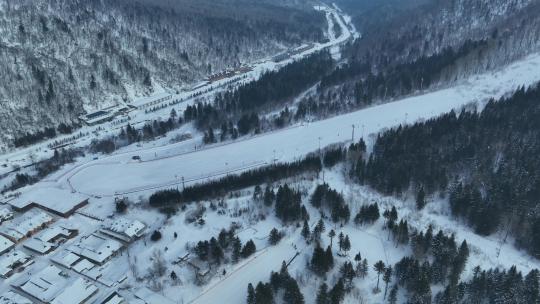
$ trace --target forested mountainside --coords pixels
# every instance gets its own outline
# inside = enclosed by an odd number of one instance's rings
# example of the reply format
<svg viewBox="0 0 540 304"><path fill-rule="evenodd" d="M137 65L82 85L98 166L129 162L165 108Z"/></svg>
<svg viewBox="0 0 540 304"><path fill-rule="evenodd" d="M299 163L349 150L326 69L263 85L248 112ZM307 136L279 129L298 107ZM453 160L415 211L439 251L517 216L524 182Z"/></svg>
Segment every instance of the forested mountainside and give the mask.
<svg viewBox="0 0 540 304"><path fill-rule="evenodd" d="M528 90L520 89L512 97L499 101L491 101L481 113L463 111L459 114L452 112L432 120L387 131L377 138L372 154L366 159L360 158L356 164L353 175L361 183L365 183L386 194L400 195L412 189L416 193L441 194L448 197L452 214L472 226L476 232L482 235L489 235L498 230L509 232L516 240L518 246L526 249L535 257L540 257L540 214L538 208L538 201L540 185L540 164L537 157L540 152L540 86ZM418 206L423 209L423 203Z"/></svg>
<svg viewBox="0 0 540 304"><path fill-rule="evenodd" d="M323 82L323 87L318 98L320 102L337 104L341 107L349 103L364 105L409 94L436 86L448 85L455 81L463 79L473 74L495 69L538 50L540 46L540 5L537 1L521 0L472 1L468 0L440 1L422 2L406 1L401 5L388 6L394 9L383 10L378 7L372 12L367 5L362 7L356 21L363 36L344 50L346 62Z"/></svg>
<svg viewBox="0 0 540 304"><path fill-rule="evenodd" d="M276 4L246 0L201 1L183 0L172 5L168 2L144 1L54 0L50 1L38 0L13 1L1 0L0 5L0 73L4 82L0 88L0 124L3 140L25 132L56 126L61 123L72 124L85 106L96 107L106 105L114 100L125 99L130 95L148 93L159 85L176 88L195 81L213 72L254 60L306 41L318 41L323 37L322 31L326 26L324 15L312 10L303 10L301 6L282 7Z"/></svg>

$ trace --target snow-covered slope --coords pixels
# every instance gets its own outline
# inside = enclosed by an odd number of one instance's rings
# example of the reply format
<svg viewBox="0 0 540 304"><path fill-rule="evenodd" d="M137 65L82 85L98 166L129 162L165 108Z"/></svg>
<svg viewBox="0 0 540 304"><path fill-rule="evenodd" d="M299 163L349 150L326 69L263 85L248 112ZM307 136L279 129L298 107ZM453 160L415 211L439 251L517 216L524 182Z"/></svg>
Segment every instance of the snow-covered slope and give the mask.
<svg viewBox="0 0 540 304"><path fill-rule="evenodd" d="M468 81L454 87L404 99L309 124L298 125L290 128L196 151L190 151L193 147L193 142L189 142L137 152L143 162L131 161L132 154L115 155L66 169L70 172L59 172L53 179L58 181L65 187L70 187L83 193L99 195L112 195L125 192L141 191L179 184L181 176L188 182L199 181L208 178L214 178L233 171L239 171L270 163L275 158L280 161L289 161L330 144L349 141L352 136L352 125L356 126L356 136L366 136L377 131L404 123L430 118L474 102L484 102L490 98L496 98L513 91L523 85L527 86L534 83L540 79L540 55L536 54L496 72L472 77Z"/></svg>

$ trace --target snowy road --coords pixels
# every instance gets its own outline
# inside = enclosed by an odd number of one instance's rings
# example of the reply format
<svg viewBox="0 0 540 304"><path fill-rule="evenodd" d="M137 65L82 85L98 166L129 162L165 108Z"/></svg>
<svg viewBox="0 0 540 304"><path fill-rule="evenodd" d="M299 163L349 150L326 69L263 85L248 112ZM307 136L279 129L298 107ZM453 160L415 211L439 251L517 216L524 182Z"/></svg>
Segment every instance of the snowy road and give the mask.
<svg viewBox="0 0 540 304"><path fill-rule="evenodd" d="M125 192L145 186L169 185L180 177L190 180L198 180L205 176L213 178L234 170L240 170L248 165L270 163L275 157L280 161L291 161L308 153L317 151L320 143L322 147L335 143L351 141L352 125L356 126L356 136L366 136L377 131L404 123L434 117L472 102L484 101L492 97L498 97L514 90L519 86L531 84L540 78L540 55L535 55L495 73L475 77L467 82L458 86L400 100L305 125L297 126L228 144L157 160L139 163L130 161L130 155L118 156L116 162L88 165L66 175L74 189L83 193L99 195L111 195L117 192ZM162 153L174 154L175 146L160 148Z"/></svg>

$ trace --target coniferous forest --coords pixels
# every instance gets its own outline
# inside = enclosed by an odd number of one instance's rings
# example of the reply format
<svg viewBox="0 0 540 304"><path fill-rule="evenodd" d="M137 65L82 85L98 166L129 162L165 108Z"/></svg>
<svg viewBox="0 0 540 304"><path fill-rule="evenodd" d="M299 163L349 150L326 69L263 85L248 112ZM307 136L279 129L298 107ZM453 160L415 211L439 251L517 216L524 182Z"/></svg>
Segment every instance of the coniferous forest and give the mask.
<svg viewBox="0 0 540 304"><path fill-rule="evenodd" d="M517 246L524 248L536 257L540 257L540 218L536 206L540 192L540 162L538 158L540 151L540 86L528 89L521 88L511 96L500 101L490 101L480 113L472 111L452 112L431 120L389 130L378 137L369 158L358 158L352 173L358 182L368 184L384 194L400 195L410 190L416 192L424 191L429 194L444 194L449 200L451 211L454 216L467 223L479 234L488 235L498 230L508 231L515 237Z"/></svg>

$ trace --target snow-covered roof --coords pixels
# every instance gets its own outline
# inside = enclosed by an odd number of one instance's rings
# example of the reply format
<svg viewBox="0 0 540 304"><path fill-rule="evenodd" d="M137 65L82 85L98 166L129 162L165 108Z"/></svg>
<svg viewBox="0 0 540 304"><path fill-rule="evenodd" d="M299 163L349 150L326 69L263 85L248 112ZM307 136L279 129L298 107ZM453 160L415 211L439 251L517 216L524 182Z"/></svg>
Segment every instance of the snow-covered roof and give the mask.
<svg viewBox="0 0 540 304"><path fill-rule="evenodd" d="M77 255L90 260L99 264L101 264L106 261L122 248L122 244L120 242L104 237L95 234L91 234L81 238L78 242L69 247L68 250L72 252Z"/></svg>
<svg viewBox="0 0 540 304"><path fill-rule="evenodd" d="M79 277L69 286L62 291L50 304L78 304L86 302L90 297L99 291L99 289L89 281Z"/></svg>
<svg viewBox="0 0 540 304"><path fill-rule="evenodd" d="M23 246L29 249L39 253L44 254L56 247L54 240L58 238L69 238L76 234L78 230L64 227L65 226L54 226L43 231L34 237L26 241Z"/></svg>
<svg viewBox="0 0 540 304"><path fill-rule="evenodd" d="M52 250L55 247L54 244L48 243L49 242L44 242L40 240L35 238L32 238L28 240L23 244L24 247L40 254L45 254Z"/></svg>
<svg viewBox="0 0 540 304"><path fill-rule="evenodd" d="M116 238L118 238L127 242L131 241L136 238L140 237L144 232L146 228L145 224L137 220L132 220L124 218L117 218L115 219L107 220L103 225L101 232Z"/></svg>
<svg viewBox="0 0 540 304"><path fill-rule="evenodd" d="M88 278L92 279L106 286L111 287L125 280L127 276L125 272L117 267L117 263L113 261L108 262L103 265L97 265L93 263L86 259L82 259L75 263L71 265L71 269L83 275Z"/></svg>
<svg viewBox="0 0 540 304"><path fill-rule="evenodd" d="M36 209L32 209L21 216L2 226L0 233L5 236L13 240L18 241L28 236L28 234L31 234L40 229L45 225L53 220L51 216L44 212Z"/></svg>
<svg viewBox="0 0 540 304"><path fill-rule="evenodd" d="M78 207L88 199L89 197L58 188L46 187L42 188L33 188L19 196L19 197L9 202L10 205L17 209L24 209L34 204L39 207L43 208L61 215L67 214Z"/></svg>
<svg viewBox="0 0 540 304"><path fill-rule="evenodd" d="M0 259L0 276L5 278L9 276L9 275L14 269L18 265L28 263L32 258L20 250L16 250L4 255Z"/></svg>
<svg viewBox="0 0 540 304"><path fill-rule="evenodd" d="M3 207L5 208L0 208L0 222L11 219L13 217L13 213L10 209Z"/></svg>
<svg viewBox="0 0 540 304"><path fill-rule="evenodd" d="M43 302L50 302L59 295L70 282L69 277L59 268L53 265L49 265L17 285L19 289Z"/></svg>
<svg viewBox="0 0 540 304"><path fill-rule="evenodd" d="M1 295L0 298L0 304L32 304L32 301L16 293L11 291L7 291L7 292Z"/></svg>
<svg viewBox="0 0 540 304"><path fill-rule="evenodd" d="M140 289L135 293L135 297L136 297L141 300L146 304L174 304L175 302L159 294L154 292L147 288L144 287Z"/></svg>
<svg viewBox="0 0 540 304"><path fill-rule="evenodd" d="M0 253L3 253L9 250L15 245L12 241L1 235L0 236Z"/></svg>
<svg viewBox="0 0 540 304"><path fill-rule="evenodd" d="M81 260L81 257L75 254L68 250L62 250L58 252L50 259L53 261L58 264L67 268L70 268L80 260Z"/></svg>
<svg viewBox="0 0 540 304"><path fill-rule="evenodd" d="M101 302L98 303L102 304L122 304L126 303L125 299L121 296L115 291L105 297L104 298Z"/></svg>

